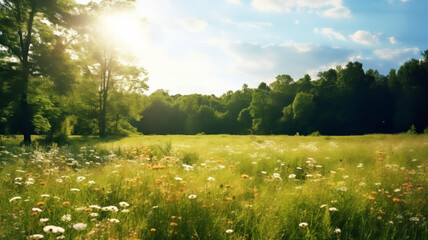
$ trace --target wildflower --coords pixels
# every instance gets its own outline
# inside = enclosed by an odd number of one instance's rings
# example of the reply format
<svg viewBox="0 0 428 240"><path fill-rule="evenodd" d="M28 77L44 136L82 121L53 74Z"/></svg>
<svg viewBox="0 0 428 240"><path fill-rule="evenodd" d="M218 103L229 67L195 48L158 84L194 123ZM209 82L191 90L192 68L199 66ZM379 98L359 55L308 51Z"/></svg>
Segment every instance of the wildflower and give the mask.
<svg viewBox="0 0 428 240"><path fill-rule="evenodd" d="M97 205L91 205L89 206L90 208L101 209L101 207Z"/></svg>
<svg viewBox="0 0 428 240"><path fill-rule="evenodd" d="M87 224L83 223L77 223L73 225L73 228L76 230L80 231L84 230L87 226Z"/></svg>
<svg viewBox="0 0 428 240"><path fill-rule="evenodd" d="M359 185L360 186L362 187L366 185L366 183L364 182L360 182Z"/></svg>
<svg viewBox="0 0 428 240"><path fill-rule="evenodd" d="M93 180L87 182L92 185L95 184L95 181L91 181Z"/></svg>
<svg viewBox="0 0 428 240"><path fill-rule="evenodd" d="M399 202L401 200L398 198L393 198L393 202Z"/></svg>
<svg viewBox="0 0 428 240"><path fill-rule="evenodd" d="M265 171L261 171L262 174L267 174L267 172Z"/></svg>
<svg viewBox="0 0 428 240"><path fill-rule="evenodd" d="M71 202L67 201L65 201L61 204L64 206L70 206L71 204Z"/></svg>
<svg viewBox="0 0 428 240"><path fill-rule="evenodd" d="M338 209L334 207L330 207L329 210L329 211L334 212L338 211Z"/></svg>
<svg viewBox="0 0 428 240"><path fill-rule="evenodd" d="M375 183L376 186L380 186L382 184L380 183Z"/></svg>
<svg viewBox="0 0 428 240"><path fill-rule="evenodd" d="M327 206L327 204L323 204L319 207L322 208L323 208Z"/></svg>
<svg viewBox="0 0 428 240"><path fill-rule="evenodd" d="M308 223L304 222L302 222L299 224L299 228L300 227L304 228L308 226Z"/></svg>
<svg viewBox="0 0 428 240"><path fill-rule="evenodd" d="M174 222L172 222L171 221L170 226L178 226L178 224Z"/></svg>
<svg viewBox="0 0 428 240"><path fill-rule="evenodd" d="M363 168L364 166L364 164L362 163L358 163L360 164L356 167L359 168Z"/></svg>
<svg viewBox="0 0 428 240"><path fill-rule="evenodd" d="M395 192L400 192L402 190L398 188L393 191Z"/></svg>
<svg viewBox="0 0 428 240"><path fill-rule="evenodd" d="M65 229L64 231L64 228L56 226L50 225L46 226L43 229L44 232L49 233L64 233Z"/></svg>
<svg viewBox="0 0 428 240"><path fill-rule="evenodd" d="M43 211L39 208L32 208L32 211L35 212L39 212L39 213Z"/></svg>
<svg viewBox="0 0 428 240"><path fill-rule="evenodd" d="M330 171L331 172L329 173L336 174L336 171L332 171L334 170Z"/></svg>
<svg viewBox="0 0 428 240"><path fill-rule="evenodd" d="M175 180L179 181L183 181L184 180L180 177L175 177Z"/></svg>
<svg viewBox="0 0 428 240"><path fill-rule="evenodd" d="M49 198L51 196L48 194L42 194L41 197L44 197Z"/></svg>
<svg viewBox="0 0 428 240"><path fill-rule="evenodd" d="M69 214L65 214L67 215L63 215L61 218L62 221L66 222L70 222L71 220L71 215Z"/></svg>
<svg viewBox="0 0 428 240"><path fill-rule="evenodd" d="M131 212L130 211L129 209L124 209L120 212L127 213Z"/></svg>
<svg viewBox="0 0 428 240"><path fill-rule="evenodd" d="M63 182L63 179L56 179L56 182L61 183Z"/></svg>
<svg viewBox="0 0 428 240"><path fill-rule="evenodd" d="M35 234L28 236L27 240L28 239L43 239L44 237L44 235L40 234Z"/></svg>
<svg viewBox="0 0 428 240"><path fill-rule="evenodd" d="M191 199L195 199L198 197L196 195L192 194L193 195L189 195L188 198Z"/></svg>
<svg viewBox="0 0 428 240"><path fill-rule="evenodd" d="M71 188L70 191L74 191L79 192L81 190L76 188Z"/></svg>
<svg viewBox="0 0 428 240"><path fill-rule="evenodd" d="M215 178L213 177L209 177L208 176L207 181L215 181Z"/></svg>
<svg viewBox="0 0 428 240"><path fill-rule="evenodd" d="M150 231L152 232L156 232L156 228L151 228Z"/></svg>
<svg viewBox="0 0 428 240"><path fill-rule="evenodd" d="M36 203L36 206L44 206L45 204L45 202L40 202Z"/></svg>
<svg viewBox="0 0 428 240"><path fill-rule="evenodd" d="M49 220L48 218L41 218L39 221L43 223L46 222L50 221Z"/></svg>
<svg viewBox="0 0 428 240"><path fill-rule="evenodd" d="M9 200L9 202L14 202L12 201L23 199L21 197L17 196L18 197L14 197Z"/></svg>
<svg viewBox="0 0 428 240"><path fill-rule="evenodd" d="M341 229L339 228L337 228L333 231L336 233L341 233Z"/></svg>
<svg viewBox="0 0 428 240"><path fill-rule="evenodd" d="M242 174L241 177L241 178L246 179L250 178L248 177L250 176L246 174Z"/></svg>
<svg viewBox="0 0 428 240"><path fill-rule="evenodd" d="M409 220L413 222L418 222L421 220L417 217L411 217Z"/></svg>
<svg viewBox="0 0 428 240"><path fill-rule="evenodd" d="M86 179L87 178L83 176L79 176L78 178L77 176L77 182L80 182Z"/></svg>
<svg viewBox="0 0 428 240"><path fill-rule="evenodd" d="M89 215L92 217L96 217L100 215L97 213L90 213Z"/></svg>
<svg viewBox="0 0 428 240"><path fill-rule="evenodd" d="M310 174L307 174L306 177L308 178L310 178L314 175Z"/></svg>
<svg viewBox="0 0 428 240"><path fill-rule="evenodd" d="M119 223L120 221L118 219L112 218L108 220L110 221L108 222L115 223Z"/></svg>
<svg viewBox="0 0 428 240"><path fill-rule="evenodd" d="M121 202L118 204L122 207L129 207L130 205L126 202Z"/></svg>
<svg viewBox="0 0 428 240"><path fill-rule="evenodd" d="M115 206L107 206L109 207L104 207L100 209L103 211L105 211L118 212L118 208Z"/></svg>
<svg viewBox="0 0 428 240"><path fill-rule="evenodd" d="M279 173L273 173L273 177L277 179L281 179L281 177Z"/></svg>
<svg viewBox="0 0 428 240"><path fill-rule="evenodd" d="M376 198L370 195L368 198L370 200L374 200Z"/></svg>
<svg viewBox="0 0 428 240"><path fill-rule="evenodd" d="M234 230L230 229L229 229L225 231L227 232L225 233L230 234L234 232Z"/></svg>
<svg viewBox="0 0 428 240"><path fill-rule="evenodd" d="M291 174L287 177L290 179L296 178L296 175L295 174Z"/></svg>

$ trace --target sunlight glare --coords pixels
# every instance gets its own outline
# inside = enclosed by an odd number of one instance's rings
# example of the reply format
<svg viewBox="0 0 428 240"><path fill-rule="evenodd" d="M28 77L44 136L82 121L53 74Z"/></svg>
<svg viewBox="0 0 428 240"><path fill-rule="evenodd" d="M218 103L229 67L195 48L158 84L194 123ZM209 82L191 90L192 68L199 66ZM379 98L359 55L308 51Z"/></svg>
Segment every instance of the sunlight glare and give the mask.
<svg viewBox="0 0 428 240"><path fill-rule="evenodd" d="M143 43L145 30L144 21L141 17L139 17L133 12L118 12L116 13L112 13L101 16L100 19L101 27L104 33L106 38L113 44L117 47L122 50L131 52L136 53L140 49Z"/></svg>

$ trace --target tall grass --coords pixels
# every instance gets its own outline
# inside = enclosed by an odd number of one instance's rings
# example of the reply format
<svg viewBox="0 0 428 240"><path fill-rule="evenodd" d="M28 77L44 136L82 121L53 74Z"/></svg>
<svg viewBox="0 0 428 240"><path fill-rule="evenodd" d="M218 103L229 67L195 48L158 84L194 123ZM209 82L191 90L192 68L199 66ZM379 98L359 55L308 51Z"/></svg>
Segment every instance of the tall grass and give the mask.
<svg viewBox="0 0 428 240"><path fill-rule="evenodd" d="M0 149L0 186L2 190L0 197L0 239L34 239L39 233L46 239L301 239L427 239L426 162L428 154L428 136L390 135L374 135L347 137L230 136L226 135L206 136L178 136L137 136L104 142L73 140L70 146L34 146L28 149L11 143ZM44 228L49 225L63 227L64 233L45 232ZM77 223L87 224L81 231Z"/></svg>

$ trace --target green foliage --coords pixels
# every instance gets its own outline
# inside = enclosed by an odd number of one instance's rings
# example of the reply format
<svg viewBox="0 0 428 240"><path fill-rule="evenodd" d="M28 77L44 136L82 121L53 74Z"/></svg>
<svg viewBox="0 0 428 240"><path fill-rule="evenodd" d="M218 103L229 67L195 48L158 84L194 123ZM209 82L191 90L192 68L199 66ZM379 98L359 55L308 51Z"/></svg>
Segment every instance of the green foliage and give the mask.
<svg viewBox="0 0 428 240"><path fill-rule="evenodd" d="M184 164L189 165L193 165L197 163L199 159L199 154L195 152L188 151L184 151L180 153L180 159Z"/></svg>
<svg viewBox="0 0 428 240"><path fill-rule="evenodd" d="M408 131L407 130L407 134L412 135L413 135L417 134L415 126L416 125L412 125Z"/></svg>
<svg viewBox="0 0 428 240"><path fill-rule="evenodd" d="M315 137L319 136L323 136L322 135L319 131L314 131L316 132L313 132L309 135L311 136L315 136Z"/></svg>

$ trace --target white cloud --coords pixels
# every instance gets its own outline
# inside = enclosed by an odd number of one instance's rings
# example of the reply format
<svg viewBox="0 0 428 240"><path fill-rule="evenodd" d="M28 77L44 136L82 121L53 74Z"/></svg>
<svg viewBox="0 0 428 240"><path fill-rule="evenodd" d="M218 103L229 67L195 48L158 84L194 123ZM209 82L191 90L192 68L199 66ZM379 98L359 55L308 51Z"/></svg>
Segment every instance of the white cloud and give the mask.
<svg viewBox="0 0 428 240"><path fill-rule="evenodd" d="M399 0L404 3L411 1L409 0ZM388 0L389 3L393 3L395 1L393 0Z"/></svg>
<svg viewBox="0 0 428 240"><path fill-rule="evenodd" d="M379 58L385 60L390 60L401 59L409 55L414 56L418 55L420 52L420 50L419 49L415 47L416 48L391 49L379 49L374 51L374 54Z"/></svg>
<svg viewBox="0 0 428 240"><path fill-rule="evenodd" d="M302 43L296 42L289 40L291 41L287 41L280 45L280 46L285 47L293 47L299 52L304 53L309 52L315 47L317 47L317 45L312 43Z"/></svg>
<svg viewBox="0 0 428 240"><path fill-rule="evenodd" d="M252 5L252 6L258 10L263 11L284 12L284 5L278 0L253 0Z"/></svg>
<svg viewBox="0 0 428 240"><path fill-rule="evenodd" d="M355 42L361 44L370 46L379 44L379 40L378 36L367 31L360 30L356 32L353 34L348 36Z"/></svg>
<svg viewBox="0 0 428 240"><path fill-rule="evenodd" d="M205 30L208 26L208 23L202 20L194 18L187 18L185 19L180 19L179 22L186 30L193 32L201 32Z"/></svg>
<svg viewBox="0 0 428 240"><path fill-rule="evenodd" d="M350 11L349 9L341 5L339 5L324 11L323 14L328 17L335 18L349 17L351 12Z"/></svg>
<svg viewBox="0 0 428 240"><path fill-rule="evenodd" d="M237 4L237 5L241 4L241 0L226 0L227 2L233 4Z"/></svg>
<svg viewBox="0 0 428 240"><path fill-rule="evenodd" d="M292 9L299 9L303 8L316 9L325 9L322 14L327 17L338 18L346 17L350 16L350 10L344 6L342 0L252 0L252 6L258 10L262 11L283 12L288 12Z"/></svg>
<svg viewBox="0 0 428 240"><path fill-rule="evenodd" d="M392 44L396 44L397 43L397 39L396 41L395 37L391 36L390 38L389 36L389 42Z"/></svg>
<svg viewBox="0 0 428 240"><path fill-rule="evenodd" d="M222 22L229 24L234 25L240 28L256 28L260 29L260 28L272 26L272 23L268 22L238 22L228 19L223 19Z"/></svg>
<svg viewBox="0 0 428 240"><path fill-rule="evenodd" d="M346 41L346 37L341 34L333 29L331 28L325 28L317 29L319 28L314 28L314 32L318 34L320 34L327 37L331 39L335 39L334 38L339 40Z"/></svg>

